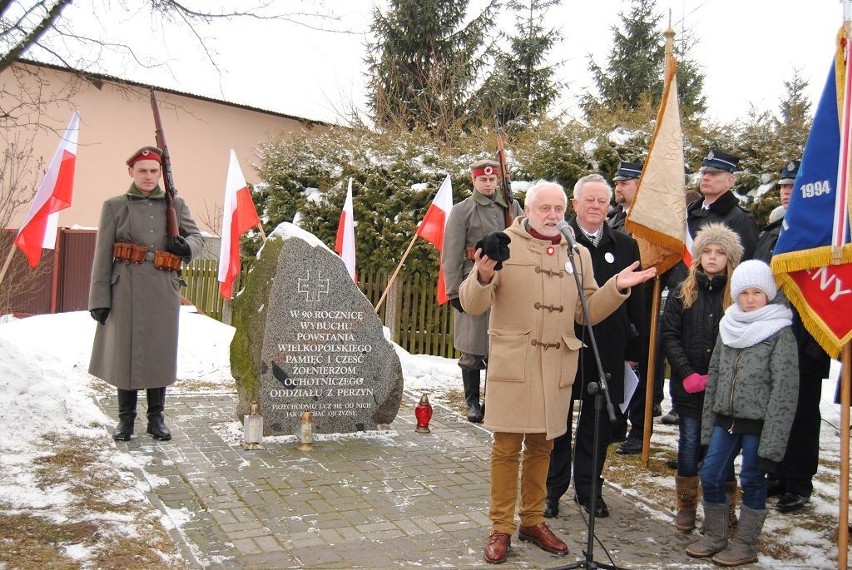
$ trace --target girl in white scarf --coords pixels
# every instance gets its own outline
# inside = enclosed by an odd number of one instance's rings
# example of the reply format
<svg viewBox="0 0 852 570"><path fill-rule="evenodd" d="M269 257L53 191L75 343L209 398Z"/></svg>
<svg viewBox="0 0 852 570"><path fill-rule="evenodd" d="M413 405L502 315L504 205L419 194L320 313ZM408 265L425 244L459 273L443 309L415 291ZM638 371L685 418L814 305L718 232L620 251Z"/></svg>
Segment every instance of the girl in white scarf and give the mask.
<svg viewBox="0 0 852 570"><path fill-rule="evenodd" d="M757 543L766 515L766 473L773 471L783 457L795 412L799 378L796 342L791 329L792 313L790 309L776 302L777 286L770 269L763 261L752 260L741 263L734 271L730 279L731 295L736 303L729 306L719 324L719 338L711 359L702 420L702 443L710 443L700 473L704 498L705 536L687 548L687 553L696 557L712 557L713 562L726 566L736 566L757 561ZM739 522L732 539L728 540L728 504L723 484L736 456L742 454L740 480L743 493Z"/></svg>

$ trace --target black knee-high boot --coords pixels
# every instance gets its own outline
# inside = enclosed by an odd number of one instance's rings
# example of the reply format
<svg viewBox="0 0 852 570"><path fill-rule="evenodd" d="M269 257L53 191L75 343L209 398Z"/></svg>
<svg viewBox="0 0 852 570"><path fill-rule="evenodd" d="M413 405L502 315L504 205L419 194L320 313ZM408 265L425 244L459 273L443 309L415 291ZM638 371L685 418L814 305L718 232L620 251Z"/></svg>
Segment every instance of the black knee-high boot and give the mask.
<svg viewBox="0 0 852 570"><path fill-rule="evenodd" d="M134 424L136 416L136 409L138 393L136 390L125 390L117 388L119 408L119 422L113 432L114 439L118 441L129 441L134 431Z"/></svg>
<svg viewBox="0 0 852 570"><path fill-rule="evenodd" d="M480 370L473 370L463 369L462 374L464 387L465 399L469 407L467 417L468 421L475 423L482 423L484 415L480 401Z"/></svg>
<svg viewBox="0 0 852 570"><path fill-rule="evenodd" d="M155 440L171 440L171 434L164 422L164 410L166 387L161 388L147 389L147 395L148 407L147 414L148 422L147 433L151 434Z"/></svg>

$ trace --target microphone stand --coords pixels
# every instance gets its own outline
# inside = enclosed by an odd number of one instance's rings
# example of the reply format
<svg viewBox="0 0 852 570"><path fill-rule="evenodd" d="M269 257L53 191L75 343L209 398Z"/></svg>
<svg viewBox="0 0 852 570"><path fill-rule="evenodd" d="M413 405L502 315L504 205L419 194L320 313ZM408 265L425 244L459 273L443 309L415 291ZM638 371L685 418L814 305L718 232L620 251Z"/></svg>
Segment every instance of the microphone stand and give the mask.
<svg viewBox="0 0 852 570"><path fill-rule="evenodd" d="M594 395L594 426L591 468L596 471L599 452L599 429L604 400L610 422L616 422L615 411L609 393L607 376L604 372L596 342L587 304L574 256L574 247L576 243L570 235L565 235L569 243L568 255L580 299L585 325L589 334L590 344L598 373L598 383L590 382L587 389L589 394ZM615 565L595 562L593 558L596 502L598 497L598 484L596 473L593 473L589 499L589 515L587 531L587 543L584 559L568 565L556 567L560 569L568 569L581 568L591 569L604 568L612 570L619 570Z"/></svg>

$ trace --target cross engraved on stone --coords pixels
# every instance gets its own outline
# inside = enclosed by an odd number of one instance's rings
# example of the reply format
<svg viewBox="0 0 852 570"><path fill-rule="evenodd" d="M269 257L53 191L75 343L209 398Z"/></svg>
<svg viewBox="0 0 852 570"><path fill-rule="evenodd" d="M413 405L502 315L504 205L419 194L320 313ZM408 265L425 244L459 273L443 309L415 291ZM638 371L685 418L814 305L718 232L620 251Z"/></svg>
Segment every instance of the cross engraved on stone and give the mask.
<svg viewBox="0 0 852 570"><path fill-rule="evenodd" d="M306 278L298 278L298 292L305 294L305 301L310 302L316 302L320 300L320 295L329 293L329 280L319 278L319 273L317 274L317 278L311 280L310 271L306 271Z"/></svg>

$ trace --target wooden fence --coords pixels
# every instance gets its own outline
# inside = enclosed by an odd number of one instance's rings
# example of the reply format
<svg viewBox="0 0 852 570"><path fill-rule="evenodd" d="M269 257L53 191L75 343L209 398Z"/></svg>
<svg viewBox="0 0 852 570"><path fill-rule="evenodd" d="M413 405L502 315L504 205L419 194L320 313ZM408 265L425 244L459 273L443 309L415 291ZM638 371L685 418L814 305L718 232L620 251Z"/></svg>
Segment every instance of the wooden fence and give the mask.
<svg viewBox="0 0 852 570"><path fill-rule="evenodd" d="M396 282L379 309L379 319L391 330L391 338L404 349L413 354L426 354L451 358L459 357L453 345L454 311L449 304L438 305L436 299L436 285L434 277L415 274L407 277L398 276ZM217 260L196 260L184 268L183 275L187 283L180 293L201 311L211 317L224 322L230 322L229 308L218 293ZM359 270L359 288L375 308L387 285L388 274L380 271L373 272ZM247 274L249 266L244 264L234 289L239 291L239 283Z"/></svg>

